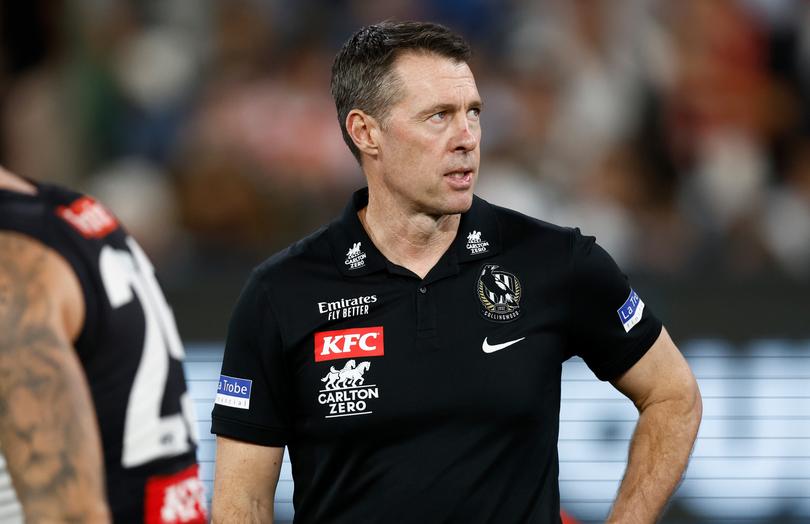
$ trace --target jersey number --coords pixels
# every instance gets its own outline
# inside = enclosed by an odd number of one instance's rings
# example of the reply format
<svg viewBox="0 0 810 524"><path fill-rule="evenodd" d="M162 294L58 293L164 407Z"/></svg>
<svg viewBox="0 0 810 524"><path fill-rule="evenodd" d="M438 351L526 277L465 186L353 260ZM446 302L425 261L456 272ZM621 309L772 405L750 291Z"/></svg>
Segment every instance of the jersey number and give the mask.
<svg viewBox="0 0 810 524"><path fill-rule="evenodd" d="M106 292L113 308L123 307L137 297L142 306L145 319L144 345L129 397L125 417L122 459L122 465L128 468L138 466L159 458L174 456L189 451L192 442L197 443L196 428L194 424L193 408L187 391L180 398L181 412L161 417L160 410L168 378L170 357L182 362L184 352L172 313L156 281L153 266L134 239L127 237L128 251L105 246L101 251L99 265Z"/></svg>

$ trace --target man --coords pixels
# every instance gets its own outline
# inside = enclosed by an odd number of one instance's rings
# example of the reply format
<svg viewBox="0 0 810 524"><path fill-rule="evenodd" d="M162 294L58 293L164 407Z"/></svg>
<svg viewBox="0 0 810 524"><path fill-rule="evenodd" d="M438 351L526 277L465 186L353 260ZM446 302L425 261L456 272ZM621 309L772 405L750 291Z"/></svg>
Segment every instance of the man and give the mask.
<svg viewBox="0 0 810 524"><path fill-rule="evenodd" d="M270 522L284 445L290 449L297 523L560 522L557 446L561 363L572 355L581 355L600 379L609 380L635 403L641 413L631 446L628 467L610 517L610 522L654 522L684 472L701 417L701 403L695 379L673 342L606 253L578 231L549 225L473 197L479 162L481 101L469 66L469 48L461 38L441 26L419 23L385 23L360 29L343 47L333 64L332 89L344 137L367 177L368 189L357 192L341 218L275 256L255 270L236 306L229 331L211 428L218 436L213 511L214 522Z"/></svg>
<svg viewBox="0 0 810 524"><path fill-rule="evenodd" d="M182 368L183 349L171 313L156 282L152 266L139 247L110 212L92 198L54 186L30 182L0 169L0 450L0 517L0 521L42 523L83 522L206 523L205 501L195 456L197 440Z"/></svg>

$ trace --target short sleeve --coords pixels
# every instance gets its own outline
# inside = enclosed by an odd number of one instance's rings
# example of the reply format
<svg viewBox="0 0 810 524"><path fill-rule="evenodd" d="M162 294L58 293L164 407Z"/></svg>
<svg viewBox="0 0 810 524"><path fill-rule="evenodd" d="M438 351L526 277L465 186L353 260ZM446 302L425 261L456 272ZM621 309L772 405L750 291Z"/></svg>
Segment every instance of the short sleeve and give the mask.
<svg viewBox="0 0 810 524"><path fill-rule="evenodd" d="M594 237L584 236L577 229L573 230L570 291L572 303L569 330L573 346L573 353L580 356L600 380L612 380L631 368L646 352L660 335L662 325L639 295L630 285L627 279L607 252L596 243Z"/></svg>
<svg viewBox="0 0 810 524"><path fill-rule="evenodd" d="M230 321L221 371L212 416L212 433L261 445L281 447L288 442L290 431L290 411L288 378L285 372L282 341L277 322L269 303L265 287L255 271L241 293Z"/></svg>

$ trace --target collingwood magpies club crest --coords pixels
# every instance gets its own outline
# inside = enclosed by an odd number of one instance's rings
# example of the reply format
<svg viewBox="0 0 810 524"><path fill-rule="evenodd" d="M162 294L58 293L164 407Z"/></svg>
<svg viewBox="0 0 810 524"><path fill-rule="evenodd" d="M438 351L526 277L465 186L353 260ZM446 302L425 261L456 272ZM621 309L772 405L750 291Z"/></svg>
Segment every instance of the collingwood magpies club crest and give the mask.
<svg viewBox="0 0 810 524"><path fill-rule="evenodd" d="M497 322L510 322L517 319L520 315L520 302L522 294L522 288L519 280L515 275L504 270L497 265L487 264L482 267L476 286L476 292L482 306L481 313L486 319Z"/></svg>

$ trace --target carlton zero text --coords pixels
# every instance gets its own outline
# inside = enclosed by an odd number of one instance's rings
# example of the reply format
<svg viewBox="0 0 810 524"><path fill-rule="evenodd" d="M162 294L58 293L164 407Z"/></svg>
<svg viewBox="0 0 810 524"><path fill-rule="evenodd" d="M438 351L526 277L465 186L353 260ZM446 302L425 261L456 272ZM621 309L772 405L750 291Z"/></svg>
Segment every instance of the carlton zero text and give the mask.
<svg viewBox="0 0 810 524"><path fill-rule="evenodd" d="M329 411L327 417L343 414L370 414L367 402L370 399L379 399L379 388L375 386L371 386L366 388L332 391L322 391L318 396L318 400L319 404L329 406Z"/></svg>

